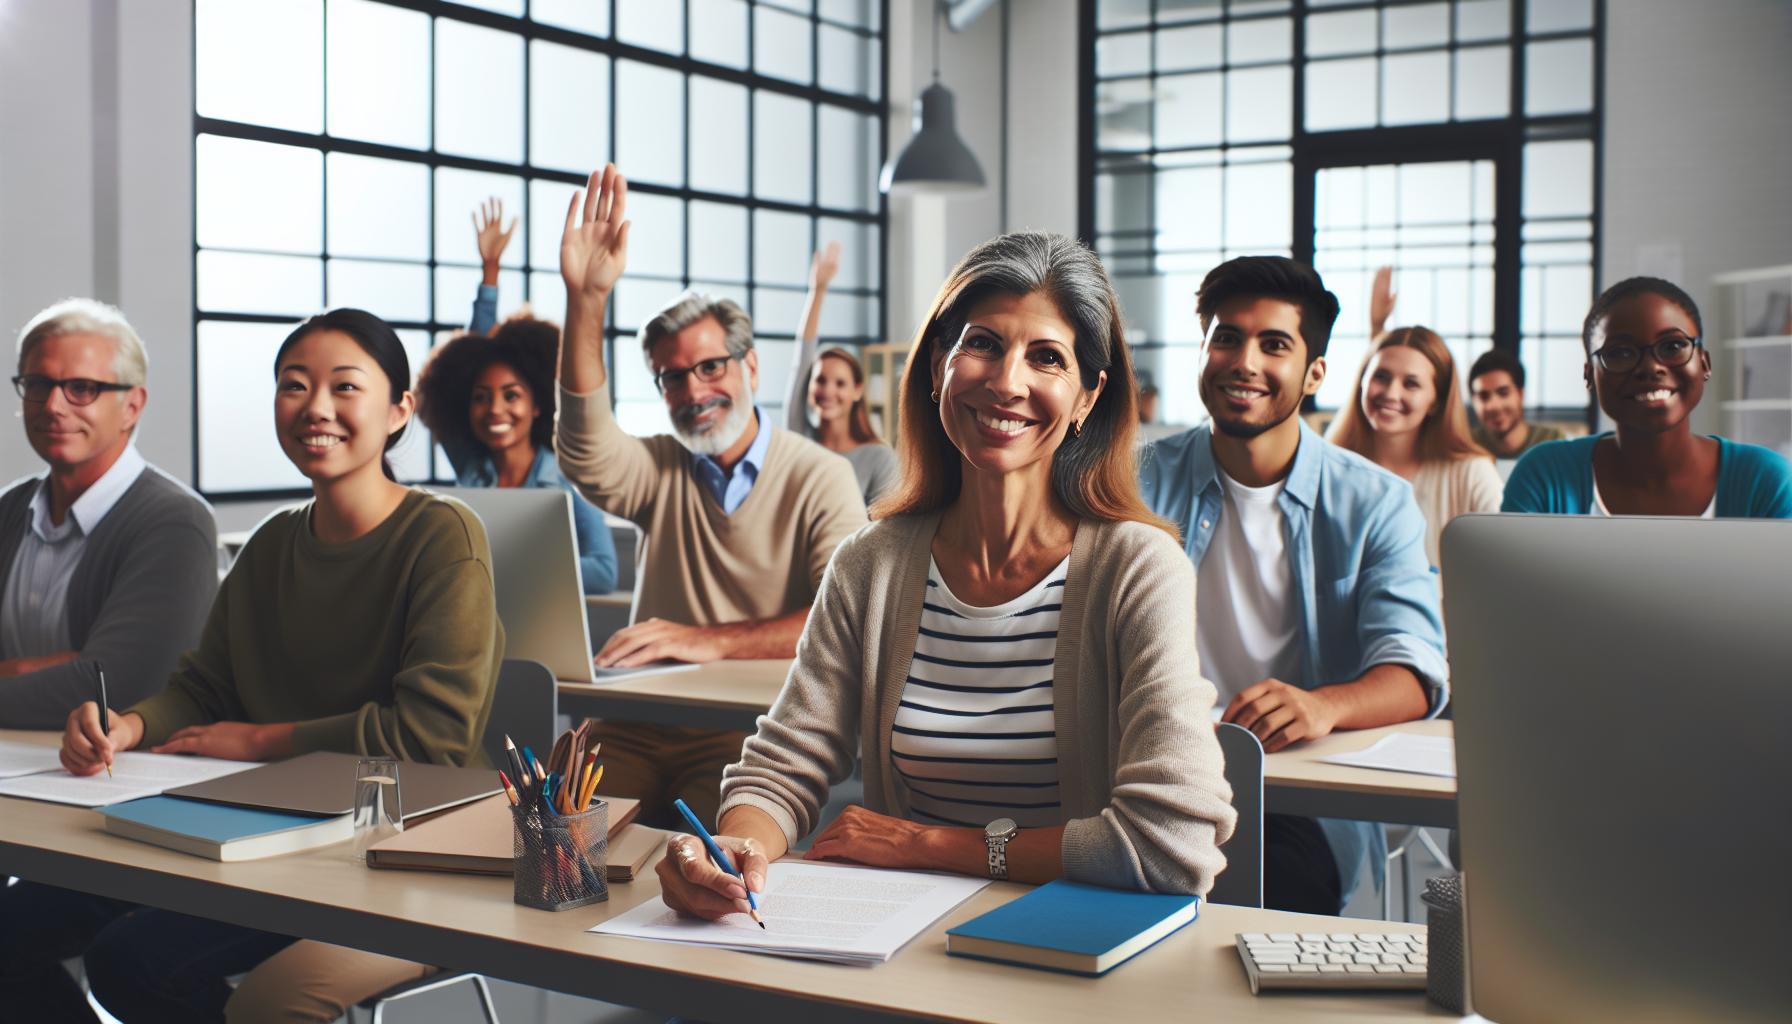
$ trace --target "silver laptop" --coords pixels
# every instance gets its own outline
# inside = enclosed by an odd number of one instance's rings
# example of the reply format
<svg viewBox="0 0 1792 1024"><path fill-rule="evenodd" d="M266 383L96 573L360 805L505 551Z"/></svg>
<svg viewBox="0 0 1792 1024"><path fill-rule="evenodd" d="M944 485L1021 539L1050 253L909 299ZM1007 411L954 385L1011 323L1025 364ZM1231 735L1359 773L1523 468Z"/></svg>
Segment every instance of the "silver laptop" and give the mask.
<svg viewBox="0 0 1792 1024"><path fill-rule="evenodd" d="M505 657L541 662L560 680L594 682L585 599L581 582L571 494L556 488L490 488L434 487L431 491L461 500L479 516L485 527L492 555L497 607L506 635Z"/></svg>
<svg viewBox="0 0 1792 1024"><path fill-rule="evenodd" d="M1472 1009L1494 1021L1785 1021L1792 1003L1792 672L1792 521L1468 515L1443 532L1444 596L1453 684Z"/></svg>

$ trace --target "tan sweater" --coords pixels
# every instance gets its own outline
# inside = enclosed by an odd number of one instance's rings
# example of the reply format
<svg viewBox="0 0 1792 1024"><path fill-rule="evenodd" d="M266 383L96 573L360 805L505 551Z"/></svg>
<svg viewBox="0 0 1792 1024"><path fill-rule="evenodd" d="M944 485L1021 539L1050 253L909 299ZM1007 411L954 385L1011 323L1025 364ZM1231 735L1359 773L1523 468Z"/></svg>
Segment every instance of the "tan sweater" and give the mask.
<svg viewBox="0 0 1792 1024"><path fill-rule="evenodd" d="M656 617L687 624L704 625L775 618L810 605L834 548L866 522L865 508L850 464L812 442L762 422L761 429L772 429L764 464L747 498L732 515L725 513L692 472L692 454L671 434L639 438L624 432L613 417L607 386L585 396L559 389L557 451L561 472L594 505L636 523L648 537L636 619Z"/></svg>
<svg viewBox="0 0 1792 1024"><path fill-rule="evenodd" d="M1063 837L1061 851L1066 878L1113 887L1159 892L1206 893L1225 862L1219 848L1237 823L1211 716L1216 690L1199 672L1195 635L1195 574L1187 557L1167 533L1145 524L1082 522L1075 533L1052 672ZM891 734L914 652L938 514L881 519L840 546L798 646L796 660L778 700L744 747L741 761L724 772L722 808L749 805L769 813L792 843L813 830L830 786L846 778L862 752L866 804L880 813L908 816L907 788L891 768Z"/></svg>
<svg viewBox="0 0 1792 1024"><path fill-rule="evenodd" d="M1504 484L1491 458L1475 457L1462 459L1433 460L1423 463L1412 481L1415 499L1426 520L1425 551L1432 567L1441 568L1441 533L1453 518L1466 513L1499 512L1502 502Z"/></svg>
<svg viewBox="0 0 1792 1024"><path fill-rule="evenodd" d="M308 527L312 503L273 513L254 531L221 587L197 648L186 655L164 691L129 708L144 719L144 750L184 726L216 722L297 723L292 739L297 753L324 750L464 766L488 763L481 746L505 645L496 610L487 540L480 520L460 502L413 489L387 519L366 535L344 544L323 544Z"/></svg>

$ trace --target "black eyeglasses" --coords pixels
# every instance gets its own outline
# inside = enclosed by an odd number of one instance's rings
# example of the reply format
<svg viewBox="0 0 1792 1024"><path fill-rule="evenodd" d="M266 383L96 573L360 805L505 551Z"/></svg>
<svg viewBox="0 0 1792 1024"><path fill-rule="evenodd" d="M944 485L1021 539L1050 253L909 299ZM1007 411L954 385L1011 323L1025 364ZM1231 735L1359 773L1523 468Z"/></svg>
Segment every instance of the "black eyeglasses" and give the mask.
<svg viewBox="0 0 1792 1024"><path fill-rule="evenodd" d="M46 402L53 391L60 387L67 401L73 405L84 406L92 404L102 393L132 390L136 385L100 381L83 378L58 379L34 374L13 376L12 382L19 396L27 402L38 403Z"/></svg>
<svg viewBox="0 0 1792 1024"><path fill-rule="evenodd" d="M1639 365L1645 352L1652 352L1657 362L1664 367L1675 367L1687 364L1701 345L1700 338L1674 335L1659 340L1650 346L1620 345L1607 345L1591 354L1604 371L1615 373L1628 372Z"/></svg>
<svg viewBox="0 0 1792 1024"><path fill-rule="evenodd" d="M712 383L722 378L726 371L728 363L742 357L738 355L730 355L703 360L688 368L671 369L653 374L653 380L657 390L662 394L669 390L682 388L689 377L694 375L698 380L707 383Z"/></svg>

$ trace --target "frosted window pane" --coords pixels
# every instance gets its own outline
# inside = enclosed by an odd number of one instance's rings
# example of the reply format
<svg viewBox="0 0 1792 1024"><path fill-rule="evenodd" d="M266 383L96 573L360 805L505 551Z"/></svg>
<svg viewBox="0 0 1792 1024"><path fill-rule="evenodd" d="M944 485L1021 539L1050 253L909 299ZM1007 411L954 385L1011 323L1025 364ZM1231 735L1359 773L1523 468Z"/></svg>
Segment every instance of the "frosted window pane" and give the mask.
<svg viewBox="0 0 1792 1024"><path fill-rule="evenodd" d="M1510 35L1511 21L1509 0L1463 0L1458 4L1456 36L1458 41L1472 41L1505 39Z"/></svg>
<svg viewBox="0 0 1792 1024"><path fill-rule="evenodd" d="M823 308L819 330L822 338L834 340L872 338L878 333L874 328L875 299L831 291Z"/></svg>
<svg viewBox="0 0 1792 1024"><path fill-rule="evenodd" d="M684 13L682 4L665 0L616 0L617 38L624 42L673 54L681 53L684 48Z"/></svg>
<svg viewBox="0 0 1792 1024"><path fill-rule="evenodd" d="M838 241L841 245L840 266L831 288L828 302L832 301L834 291L856 288L877 288L879 280L879 255L877 247L877 228L873 225L824 217L817 224L817 248L823 247L830 241Z"/></svg>
<svg viewBox="0 0 1792 1024"><path fill-rule="evenodd" d="M845 30L823 25L818 30L820 50L819 59L819 85L826 90L862 96L872 95L875 89L873 75L876 69L874 54L877 45L873 40Z"/></svg>
<svg viewBox="0 0 1792 1024"><path fill-rule="evenodd" d="M681 278L684 272L684 211L682 201L673 198L637 192L629 196L627 214L631 222L628 270L638 274Z"/></svg>
<svg viewBox="0 0 1792 1024"><path fill-rule="evenodd" d="M1233 71L1228 73L1227 98L1227 142L1269 141L1287 139L1291 134L1292 88L1292 69L1282 66Z"/></svg>
<svg viewBox="0 0 1792 1024"><path fill-rule="evenodd" d="M435 147L442 152L511 163L523 162L523 39L518 35L438 18L435 63Z"/></svg>
<svg viewBox="0 0 1792 1024"><path fill-rule="evenodd" d="M557 275L559 263L559 246L564 230L567 212L573 194L583 187L561 182L537 179L529 182L529 223L527 227L529 263L533 269L552 271ZM511 246L512 251L523 251L522 238L513 238ZM629 198L632 212L633 193Z"/></svg>
<svg viewBox="0 0 1792 1024"><path fill-rule="evenodd" d="M1410 6L1393 6L1384 9L1382 16L1382 36L1384 47L1391 49L1439 45L1449 42L1449 6L1446 2Z"/></svg>
<svg viewBox="0 0 1792 1024"><path fill-rule="evenodd" d="M1506 117L1509 107L1510 69L1511 54L1507 46L1459 50L1456 55L1457 65L1455 106L1454 116L1459 120L1468 120Z"/></svg>
<svg viewBox="0 0 1792 1024"><path fill-rule="evenodd" d="M798 286L806 286L809 263L813 253L809 218L801 215L765 210L754 212L754 273L757 282Z"/></svg>
<svg viewBox="0 0 1792 1024"><path fill-rule="evenodd" d="M531 161L535 166L584 173L602 166L607 159L609 140L609 57L538 40L530 45L530 141Z"/></svg>
<svg viewBox="0 0 1792 1024"><path fill-rule="evenodd" d="M1142 230L1151 227L1148 199L1151 182L1148 175L1133 173L1120 174L1101 174L1096 177L1097 230L1106 231Z"/></svg>
<svg viewBox="0 0 1792 1024"><path fill-rule="evenodd" d="M1215 73L1163 77L1157 80L1156 145L1160 148L1169 148L1215 144L1221 141L1221 76Z"/></svg>
<svg viewBox="0 0 1792 1024"><path fill-rule="evenodd" d="M317 258L244 254L201 250L197 255L196 280L199 308L210 311L304 316L318 309L322 300L322 264Z"/></svg>
<svg viewBox="0 0 1792 1024"><path fill-rule="evenodd" d="M523 212L523 182L522 178L438 167L435 180L435 252L437 261L476 264L480 262L472 216L475 209L490 197L497 197L504 205L506 222ZM528 248L528 237L513 237L501 264L508 267L521 266ZM519 235L526 236L528 232L519 226Z"/></svg>
<svg viewBox="0 0 1792 1024"><path fill-rule="evenodd" d="M299 488L309 484L279 448L273 420L274 382L273 361L279 346L291 329L290 325L204 321L196 326L199 455L198 484L206 492Z"/></svg>
<svg viewBox="0 0 1792 1024"><path fill-rule="evenodd" d="M423 265L333 259L328 262L328 306L333 309L346 306L365 309L389 321L423 322L430 319L429 270ZM469 310L473 296L467 295L465 299Z"/></svg>
<svg viewBox="0 0 1792 1024"><path fill-rule="evenodd" d="M524 6L523 0L446 0L450 3L490 11L515 17L519 17L523 14Z"/></svg>
<svg viewBox="0 0 1792 1024"><path fill-rule="evenodd" d="M1307 57L1316 57L1339 54L1372 52L1376 49L1377 19L1375 10L1310 15L1307 19L1305 41Z"/></svg>
<svg viewBox="0 0 1792 1024"><path fill-rule="evenodd" d="M1310 132L1372 126L1377 121L1377 63L1373 58L1309 63L1306 69L1305 128Z"/></svg>
<svg viewBox="0 0 1792 1024"><path fill-rule="evenodd" d="M254 249L315 254L322 250L323 155L315 150L205 135L196 139L196 236L199 246Z"/></svg>
<svg viewBox="0 0 1792 1024"><path fill-rule="evenodd" d="M1101 150L1116 151L1145 149L1151 145L1152 88L1149 81L1130 81L1099 83L1096 90L1097 144Z"/></svg>
<svg viewBox="0 0 1792 1024"><path fill-rule="evenodd" d="M363 0L330 0L328 11L328 62L329 90L328 131L332 135L418 149L430 147L430 17L421 13Z"/></svg>
<svg viewBox="0 0 1792 1024"><path fill-rule="evenodd" d="M442 323L464 325L470 320L472 304L482 281L482 273L477 267L437 266L434 277L435 293L435 319ZM524 302L523 287L524 279L520 271L502 270L499 276L498 286L500 295L498 316L500 320L516 310Z"/></svg>
<svg viewBox="0 0 1792 1024"><path fill-rule="evenodd" d="M637 331L641 325L671 304L684 290L679 282L625 276L615 291L615 300L613 306L615 327L632 332ZM626 341L618 347L616 362L620 378L627 379L621 368L638 366L640 361L640 346L632 341ZM642 397L657 396L650 381L646 380L643 370L643 387L637 394Z"/></svg>
<svg viewBox="0 0 1792 1024"><path fill-rule="evenodd" d="M818 112L820 133L818 203L824 206L854 210L869 210L875 207L872 190L877 169L874 163L876 150L871 144L876 132L876 122L872 119L836 107L821 105Z"/></svg>
<svg viewBox="0 0 1792 1024"><path fill-rule="evenodd" d="M1526 47L1526 112L1531 115L1541 115L1584 112L1591 109L1593 98L1593 43L1583 39L1532 44Z"/></svg>
<svg viewBox="0 0 1792 1024"><path fill-rule="evenodd" d="M1152 35L1148 31L1099 37L1096 44L1097 73L1104 77L1114 77L1149 72L1151 67Z"/></svg>
<svg viewBox="0 0 1792 1024"><path fill-rule="evenodd" d="M610 6L607 0L531 0L529 14L534 21L600 36L608 34Z"/></svg>
<svg viewBox="0 0 1792 1024"><path fill-rule="evenodd" d="M877 16L874 0L820 0L818 13L822 18L858 27L875 28Z"/></svg>
<svg viewBox="0 0 1792 1024"><path fill-rule="evenodd" d="M1589 265L1551 266L1544 270L1544 329L1552 333L1579 333L1588 310L1594 298L1592 269Z"/></svg>
<svg viewBox="0 0 1792 1024"><path fill-rule="evenodd" d="M806 15L813 13L814 7L812 0L757 0L761 5L782 8L799 14Z"/></svg>
<svg viewBox="0 0 1792 1024"><path fill-rule="evenodd" d="M696 59L736 68L745 69L748 63L747 44L747 4L742 0L689 0L692 19L690 35L690 56Z"/></svg>
<svg viewBox="0 0 1792 1024"><path fill-rule="evenodd" d="M1521 344L1521 355L1527 370L1526 405L1565 408L1585 408L1589 394L1585 386L1583 372L1586 362L1584 346L1577 334L1571 337L1524 338Z"/></svg>
<svg viewBox="0 0 1792 1024"><path fill-rule="evenodd" d="M620 61L617 65L617 161L631 179L673 186L683 185L684 141L684 76L677 72L630 61ZM740 157L737 151L729 156L738 161Z"/></svg>
<svg viewBox="0 0 1792 1024"><path fill-rule="evenodd" d="M806 84L812 81L812 68L810 23L807 19L765 7L757 7L754 14L754 68L760 74Z"/></svg>
<svg viewBox="0 0 1792 1024"><path fill-rule="evenodd" d="M693 200L689 207L691 247L690 252L690 270L693 278L707 278L743 282L747 279L747 213L746 207Z"/></svg>
<svg viewBox="0 0 1792 1024"><path fill-rule="evenodd" d="M1406 164L1399 168L1400 221L1407 225L1442 224L1460 224L1469 220L1472 197L1471 164L1459 162Z"/></svg>
<svg viewBox="0 0 1792 1024"><path fill-rule="evenodd" d="M1289 244L1292 205L1291 168L1288 164L1231 165L1225 169L1226 246L1230 250L1257 248L1282 248Z"/></svg>
<svg viewBox="0 0 1792 1024"><path fill-rule="evenodd" d="M1593 0L1528 0L1527 15L1527 31L1534 34L1591 29L1593 22Z"/></svg>
<svg viewBox="0 0 1792 1024"><path fill-rule="evenodd" d="M563 284L557 271L540 271L529 274L529 301L534 316L558 324L563 324L565 315L565 293Z"/></svg>
<svg viewBox="0 0 1792 1024"><path fill-rule="evenodd" d="M1152 0L1097 0L1097 22L1099 27L1103 29L1121 28L1146 25L1150 22L1151 16Z"/></svg>
<svg viewBox="0 0 1792 1024"><path fill-rule="evenodd" d="M807 101L759 90L755 95L754 134L754 192L761 198L807 204L812 198L812 107Z"/></svg>
<svg viewBox="0 0 1792 1024"><path fill-rule="evenodd" d="M800 322L804 292L800 290L761 287L754 290L752 312L756 334L793 337ZM773 361L783 364L781 372L767 366L767 355L760 356L760 386L771 393L774 400L781 400L789 371L789 357ZM778 346L789 352L788 344ZM767 372L775 372L768 379Z"/></svg>
<svg viewBox="0 0 1792 1024"><path fill-rule="evenodd" d="M429 170L427 165L333 153L325 160L328 179L328 249L334 255L426 260L429 255Z"/></svg>
<svg viewBox="0 0 1792 1024"><path fill-rule="evenodd" d="M1292 22L1285 18L1236 21L1229 23L1227 33L1229 51L1228 58L1231 65L1288 59L1292 54Z"/></svg>
<svg viewBox="0 0 1792 1024"><path fill-rule="evenodd" d="M323 22L319 0L270 0L252 5L236 0L199 0L195 9L195 104L199 115L308 132L321 132L323 95L321 75Z"/></svg>
<svg viewBox="0 0 1792 1024"><path fill-rule="evenodd" d="M1445 52L1389 56L1384 61L1384 70L1382 123L1388 125L1433 123L1448 120L1450 95L1449 84L1449 55Z"/></svg>
<svg viewBox="0 0 1792 1024"><path fill-rule="evenodd" d="M1159 72L1218 67L1222 63L1223 29L1218 25L1203 25L1161 30L1155 33L1156 64Z"/></svg>
<svg viewBox="0 0 1792 1024"><path fill-rule="evenodd" d="M1159 248L1172 250L1195 249L1217 249L1221 247L1221 170L1217 166L1160 172L1156 177L1156 219ZM1135 176L1141 185L1148 180L1145 176Z"/></svg>
<svg viewBox="0 0 1792 1024"><path fill-rule="evenodd" d="M1528 144L1525 148L1524 175L1524 212L1525 217L1586 216L1592 211L1592 143L1588 141L1564 141Z"/></svg>
<svg viewBox="0 0 1792 1024"><path fill-rule="evenodd" d="M690 82L691 100L691 187L701 190L741 195L747 192L747 160L748 90L743 86L704 77L693 77Z"/></svg>

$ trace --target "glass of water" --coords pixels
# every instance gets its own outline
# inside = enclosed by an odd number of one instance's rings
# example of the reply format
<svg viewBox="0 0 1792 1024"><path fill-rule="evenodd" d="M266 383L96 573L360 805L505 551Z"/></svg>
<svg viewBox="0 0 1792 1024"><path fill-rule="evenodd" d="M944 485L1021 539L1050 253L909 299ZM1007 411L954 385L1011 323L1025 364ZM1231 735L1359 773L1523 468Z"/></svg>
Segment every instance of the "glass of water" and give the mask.
<svg viewBox="0 0 1792 1024"><path fill-rule="evenodd" d="M357 855L363 857L368 847L403 830L398 760L390 757L368 757L360 760L357 766L354 812L355 844Z"/></svg>

